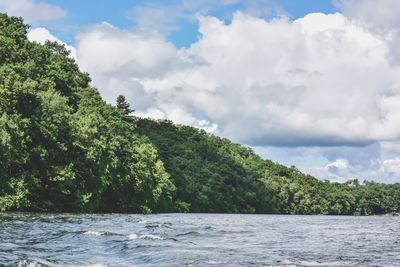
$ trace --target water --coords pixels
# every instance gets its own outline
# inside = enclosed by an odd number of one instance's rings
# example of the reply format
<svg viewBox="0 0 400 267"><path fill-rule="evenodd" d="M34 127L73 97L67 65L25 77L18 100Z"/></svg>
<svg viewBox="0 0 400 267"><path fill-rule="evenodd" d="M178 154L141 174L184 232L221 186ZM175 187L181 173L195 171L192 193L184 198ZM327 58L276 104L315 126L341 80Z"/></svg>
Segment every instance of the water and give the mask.
<svg viewBox="0 0 400 267"><path fill-rule="evenodd" d="M35 266L261 266L400 266L400 217L377 217L299 216L249 215L194 214L134 215L113 214L99 215L0 213L0 265Z"/></svg>

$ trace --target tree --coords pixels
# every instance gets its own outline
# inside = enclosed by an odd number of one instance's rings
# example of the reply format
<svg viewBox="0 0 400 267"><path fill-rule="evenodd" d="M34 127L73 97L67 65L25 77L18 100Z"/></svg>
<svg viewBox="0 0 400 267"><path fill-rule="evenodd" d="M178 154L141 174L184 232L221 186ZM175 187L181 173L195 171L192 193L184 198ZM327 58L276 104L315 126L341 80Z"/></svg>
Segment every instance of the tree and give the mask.
<svg viewBox="0 0 400 267"><path fill-rule="evenodd" d="M135 110L130 108L130 105L126 100L125 96L121 95L120 94L117 98L117 108L121 113L123 117L124 120L128 122L133 122L136 120L135 116L131 115Z"/></svg>

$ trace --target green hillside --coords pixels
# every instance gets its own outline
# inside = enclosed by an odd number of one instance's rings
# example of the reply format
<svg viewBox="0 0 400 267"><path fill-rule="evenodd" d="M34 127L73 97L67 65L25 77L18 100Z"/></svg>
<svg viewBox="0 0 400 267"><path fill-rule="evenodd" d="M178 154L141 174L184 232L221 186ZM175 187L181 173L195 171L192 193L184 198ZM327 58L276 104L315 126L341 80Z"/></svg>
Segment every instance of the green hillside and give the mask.
<svg viewBox="0 0 400 267"><path fill-rule="evenodd" d="M357 180L342 184L323 181L302 173L295 168L289 168L261 158L249 149L192 127L175 125L168 121L157 121L135 118L122 95L115 106L107 104L90 84L90 75L81 72L64 47L56 43L49 42L45 45L29 42L26 37L27 27L21 19L0 13L0 211L85 212L208 212L306 214L379 214L400 210L400 184L388 185L371 182L359 184Z"/></svg>
<svg viewBox="0 0 400 267"><path fill-rule="evenodd" d="M398 210L400 203L400 184L390 185L379 184L374 182L367 182L361 186L357 180L343 184L321 181L309 175L303 174L294 167L289 168L258 156L252 150L218 137L206 133L205 131L186 126L175 125L167 121L155 121L142 119L138 121L137 131L147 136L156 147L167 171L170 175L176 187L175 199L178 203L177 207L184 211L199 212L264 213L293 214L353 214L357 211L361 214L380 214Z"/></svg>

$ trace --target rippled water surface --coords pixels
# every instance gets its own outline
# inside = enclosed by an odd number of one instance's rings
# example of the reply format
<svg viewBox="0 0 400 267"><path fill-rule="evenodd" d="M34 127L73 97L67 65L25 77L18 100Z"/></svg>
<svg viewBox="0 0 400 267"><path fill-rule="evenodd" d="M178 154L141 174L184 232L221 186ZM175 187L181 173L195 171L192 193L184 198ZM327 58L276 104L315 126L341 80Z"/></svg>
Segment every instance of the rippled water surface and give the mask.
<svg viewBox="0 0 400 267"><path fill-rule="evenodd" d="M208 266L328 266L400 266L400 217L357 217L246 215L196 214L132 215L113 214L98 215L0 213L0 265L37 266Z"/></svg>

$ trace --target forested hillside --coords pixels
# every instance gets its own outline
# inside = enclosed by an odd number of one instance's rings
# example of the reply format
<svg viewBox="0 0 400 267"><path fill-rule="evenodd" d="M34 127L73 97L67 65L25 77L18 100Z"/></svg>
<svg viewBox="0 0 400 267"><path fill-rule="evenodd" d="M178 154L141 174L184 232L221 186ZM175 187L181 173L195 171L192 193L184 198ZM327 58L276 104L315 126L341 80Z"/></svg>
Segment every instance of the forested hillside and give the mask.
<svg viewBox="0 0 400 267"><path fill-rule="evenodd" d="M362 214L380 214L398 210L400 206L400 184L386 185L373 182L367 182L361 185L356 179L343 184L326 181L321 181L309 175L303 174L294 167L290 168L259 157L252 150L218 137L207 134L205 131L186 126L175 125L167 121L155 121L143 119L138 121L137 131L149 137L151 141L157 148L161 159L176 186L175 200L179 209L183 211L200 212L225 212L299 214L352 214L356 212Z"/></svg>
<svg viewBox="0 0 400 267"><path fill-rule="evenodd" d="M90 79L88 75L80 72L74 61L69 57L65 48L55 43L48 43L44 45L29 42L26 37L27 27L21 19L8 17L2 13L0 17L0 117L0 210L76 211L105 211L148 212L156 209L161 205L167 205L174 191L174 187L158 156L157 150L146 138L135 133L133 123L124 111L106 104L95 89L89 86Z"/></svg>
<svg viewBox="0 0 400 267"><path fill-rule="evenodd" d="M186 126L175 125L168 121L157 121L135 118L123 96L118 97L115 106L107 104L90 84L90 77L81 71L63 46L49 42L45 45L29 42L26 37L27 27L21 19L0 13L0 210L77 212L196 212L263 213L302 214L379 214L400 210L400 184L387 185L370 182L359 184L357 180L342 184L323 181L302 173L295 168L289 168L261 158L249 149L225 139L210 135L201 130Z"/></svg>

